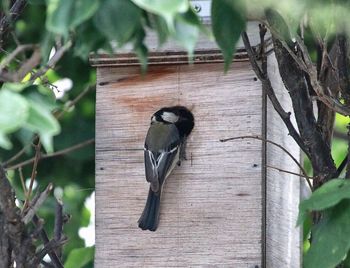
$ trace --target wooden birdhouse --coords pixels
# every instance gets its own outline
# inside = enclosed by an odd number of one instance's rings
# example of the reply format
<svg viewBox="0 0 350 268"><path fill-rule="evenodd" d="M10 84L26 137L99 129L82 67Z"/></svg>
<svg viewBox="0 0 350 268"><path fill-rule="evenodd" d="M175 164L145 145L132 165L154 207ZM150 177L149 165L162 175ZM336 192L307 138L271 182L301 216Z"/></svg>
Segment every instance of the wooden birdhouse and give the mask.
<svg viewBox="0 0 350 268"><path fill-rule="evenodd" d="M220 143L220 139L241 136L259 136L281 144L299 160L299 148L289 136L287 130L267 99L260 82L252 69L242 43L238 44L236 56L229 71L225 74L222 55L216 44L203 37L198 41L193 64L188 64L187 52L170 42L160 50L156 50L157 44L156 38L150 34L147 43L150 49L148 70L146 75L141 74L137 57L131 53L102 54L92 55L90 61L97 69L96 131L96 246L95 267L246 267L250 268L265 267L301 267L301 230L295 227L300 196L300 178L293 175L279 172L266 166L272 166L299 173L298 168L281 149L251 138ZM162 196L159 227L155 232L140 230L137 223L145 204L149 187L145 178L143 145L152 115L159 108L181 104L191 110L195 118L195 126L187 142L187 161L176 167L166 182ZM289 97L280 78L275 57L272 50L268 57L268 70L279 99L286 109L291 111ZM253 46L257 46L259 41L258 24L251 21L246 28ZM202 18L208 15L209 1L192 1L201 6Z"/></svg>

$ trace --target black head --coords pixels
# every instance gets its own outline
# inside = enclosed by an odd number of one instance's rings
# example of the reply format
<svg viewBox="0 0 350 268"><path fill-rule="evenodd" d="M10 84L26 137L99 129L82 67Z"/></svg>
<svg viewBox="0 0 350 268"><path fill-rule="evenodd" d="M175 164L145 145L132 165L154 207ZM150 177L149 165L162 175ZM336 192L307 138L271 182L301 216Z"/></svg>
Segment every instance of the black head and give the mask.
<svg viewBox="0 0 350 268"><path fill-rule="evenodd" d="M188 136L191 132L194 126L194 117L193 115L186 107L182 106L174 106L170 107L164 107L157 111L152 117L152 122L156 122L155 121L167 124L175 124L179 132L181 137Z"/></svg>

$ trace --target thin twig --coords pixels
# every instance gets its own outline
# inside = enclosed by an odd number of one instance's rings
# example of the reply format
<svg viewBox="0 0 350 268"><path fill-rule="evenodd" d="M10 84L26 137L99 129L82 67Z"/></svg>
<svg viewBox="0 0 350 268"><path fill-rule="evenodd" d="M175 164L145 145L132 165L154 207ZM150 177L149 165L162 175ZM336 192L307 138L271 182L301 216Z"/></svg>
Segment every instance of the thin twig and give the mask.
<svg viewBox="0 0 350 268"><path fill-rule="evenodd" d="M34 158L33 160L34 164L33 165L31 177L29 186L25 201L23 208L24 211L27 207L29 203L30 196L32 192L33 185L37 174L37 167L40 157L41 143L39 140L38 142L35 146L36 153ZM19 165L18 169L20 167Z"/></svg>
<svg viewBox="0 0 350 268"><path fill-rule="evenodd" d="M35 49L30 58L25 61L15 73L13 76L15 82L19 82L22 81L25 76L32 71L35 67L39 65L41 60L41 53L39 49Z"/></svg>
<svg viewBox="0 0 350 268"><path fill-rule="evenodd" d="M17 46L16 49L12 52L6 57L3 60L0 64L0 74L6 66L13 60L15 59L17 55L27 50L35 49L36 47L36 45L32 44L28 44L24 45Z"/></svg>
<svg viewBox="0 0 350 268"><path fill-rule="evenodd" d="M43 259L45 255L50 254L56 250L58 248L59 248L66 243L67 243L68 239L66 237L62 237L61 239L57 241L54 239L45 244L44 248L39 252L36 254L36 258L40 261L39 262Z"/></svg>
<svg viewBox="0 0 350 268"><path fill-rule="evenodd" d="M52 262L56 268L64 268L64 267L60 260L54 251L52 251L48 252L48 256L49 255ZM42 241L43 241L44 245L48 244L49 242L50 241L46 232L43 228L40 232L40 236ZM37 228L40 224L40 220L38 216L36 215L34 215L32 220L34 224Z"/></svg>
<svg viewBox="0 0 350 268"><path fill-rule="evenodd" d="M61 240L60 239L62 235L62 231L63 223L62 218L63 220L63 204L61 200L58 200L56 197L56 207L55 218L54 235L54 239L59 240Z"/></svg>
<svg viewBox="0 0 350 268"><path fill-rule="evenodd" d="M32 144L31 143L26 145L21 149L21 150L9 159L7 161L3 162L3 167L5 168L12 162L16 160L21 157Z"/></svg>
<svg viewBox="0 0 350 268"><path fill-rule="evenodd" d="M62 57L65 53L72 45L72 41L69 40L66 44L58 49L54 55L47 63L44 67L39 70L34 74L32 76L29 81L33 81L38 78L45 74L49 69L53 68Z"/></svg>
<svg viewBox="0 0 350 268"><path fill-rule="evenodd" d="M71 101L69 101L68 100L67 105L65 105L63 110L58 113L57 112L56 118L59 119L63 116L63 114L69 110L72 107L82 98L87 94L90 90L96 88L93 86L87 86L80 94Z"/></svg>
<svg viewBox="0 0 350 268"><path fill-rule="evenodd" d="M55 266L50 263L48 263L43 260L41 260L41 264L45 267L51 268L55 268Z"/></svg>
<svg viewBox="0 0 350 268"><path fill-rule="evenodd" d="M268 165L266 165L266 167L277 170L281 172L290 174L305 178L307 178L302 174L301 174L293 172L286 170L276 167Z"/></svg>
<svg viewBox="0 0 350 268"><path fill-rule="evenodd" d="M95 139L93 138L83 142L67 148L61 150L53 153L47 154L41 154L40 159L41 160L42 160L63 155L82 148L91 144L95 142ZM27 160L16 164L12 166L6 168L6 170L11 170L28 165L34 162L35 162L36 157L34 157L32 158Z"/></svg>
<svg viewBox="0 0 350 268"><path fill-rule="evenodd" d="M27 196L27 190L25 184L24 178L22 170L22 167L19 167L18 169L20 178L23 191L25 196Z"/></svg>
<svg viewBox="0 0 350 268"><path fill-rule="evenodd" d="M54 229L54 239L57 241L61 240L62 236L63 228L63 204L61 200L56 199L55 220ZM58 248L56 251L57 256L60 258L61 258L62 252L61 248Z"/></svg>
<svg viewBox="0 0 350 268"><path fill-rule="evenodd" d="M51 192L53 188L53 187L52 183L49 183L49 184L45 190L39 194L38 198L34 201L28 206L28 210L25 211L26 214L22 217L22 222L23 220L24 224L28 224L30 222L37 211L42 205L44 203L48 196Z"/></svg>
<svg viewBox="0 0 350 268"><path fill-rule="evenodd" d="M325 93L330 91L328 87L327 89L318 79L316 66L313 63L311 59L306 46L302 40L301 41L300 37L296 36L296 41L297 39L298 46L302 52L304 60L306 64L308 69L306 73L308 74L310 78L310 82L320 101L321 101L331 109L338 113L342 114L342 115L346 116L350 115L350 108L344 105L338 100L330 96Z"/></svg>
<svg viewBox="0 0 350 268"><path fill-rule="evenodd" d="M303 167L301 165L296 159L289 151L279 144L270 140L266 139L261 138L263 137L257 136L253 136L241 136L224 139L220 139L221 142L225 142L233 140L244 139L255 139L263 141L269 143L278 147L281 149L295 162L302 172L306 180L310 187L310 189L313 189L311 181L310 181L311 179L307 174Z"/></svg>

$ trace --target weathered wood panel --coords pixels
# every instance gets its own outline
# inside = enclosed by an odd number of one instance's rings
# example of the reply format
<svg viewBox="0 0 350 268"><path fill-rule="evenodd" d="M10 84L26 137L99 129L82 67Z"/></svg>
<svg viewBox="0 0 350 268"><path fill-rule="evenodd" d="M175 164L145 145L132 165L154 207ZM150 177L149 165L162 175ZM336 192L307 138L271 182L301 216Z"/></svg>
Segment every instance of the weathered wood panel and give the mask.
<svg viewBox="0 0 350 268"><path fill-rule="evenodd" d="M301 256L302 252L301 247L302 241L300 228L296 228L296 223L300 198L300 178L294 175L284 173L268 168L266 176L266 268L278 268L282 267L297 268L301 267ZM288 135L288 131L280 117L274 110L270 101L268 101L267 112L267 138L281 145L289 151L296 159L300 160L300 152L299 148L292 138ZM280 76L276 59L273 53L268 56L268 68L269 76L278 98L286 111L292 111L291 101L288 93L284 86ZM300 174L300 170L290 157L279 148L272 145L267 145L267 165L279 168Z"/></svg>
<svg viewBox="0 0 350 268"><path fill-rule="evenodd" d="M98 68L98 77L96 120L96 250L95 267L250 267L261 266L262 252L262 186L261 162L262 157L261 142L249 140L221 144L218 139L241 135L261 135L262 117L262 97L261 84L257 82L248 62L234 63L230 71L224 76L222 64L181 65L177 66L151 66L146 76L142 77L137 67L121 68ZM137 221L144 206L148 189L144 174L143 153L143 143L152 113L161 107L177 104L185 105L190 108L195 116L196 124L188 142L187 160L175 170L167 181L162 202L159 228L156 232L142 231L137 226Z"/></svg>

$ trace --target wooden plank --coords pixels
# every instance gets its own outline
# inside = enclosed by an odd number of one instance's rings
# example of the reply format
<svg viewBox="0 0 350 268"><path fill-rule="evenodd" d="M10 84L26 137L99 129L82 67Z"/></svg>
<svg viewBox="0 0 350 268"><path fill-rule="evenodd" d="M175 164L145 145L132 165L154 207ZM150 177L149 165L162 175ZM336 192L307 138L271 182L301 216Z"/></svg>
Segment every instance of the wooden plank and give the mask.
<svg viewBox="0 0 350 268"><path fill-rule="evenodd" d="M273 268L288 267L293 268L297 268L301 267L302 242L300 228L296 228L296 223L298 212L298 207L300 200L300 178L294 175L284 173L268 168L266 178L266 267ZM283 122L273 108L268 100L267 113L267 138L281 145L289 151L300 163L300 152L299 148L292 138L288 135L288 131ZM286 111L293 111L290 98L288 93L284 86L280 76L276 59L273 53L268 56L268 70L272 85L274 88L277 96ZM286 153L282 152L281 149L271 145L267 145L267 164L279 168L293 172L300 173L299 169Z"/></svg>
<svg viewBox="0 0 350 268"><path fill-rule="evenodd" d="M96 246L95 267L252 267L261 266L262 228L261 161L262 155L260 142L250 140L222 143L218 139L241 135L261 135L261 84L256 80L248 62L235 63L225 76L221 64L184 65L174 66L151 66L146 76L142 77L137 67L113 68L98 68L98 75L96 121ZM161 107L178 104L184 105L190 108L195 116L196 124L188 142L187 156L189 160L176 169L167 181L162 202L159 228L156 232L142 231L137 226L137 221L144 206L148 189L144 174L143 153L143 143L152 113Z"/></svg>

